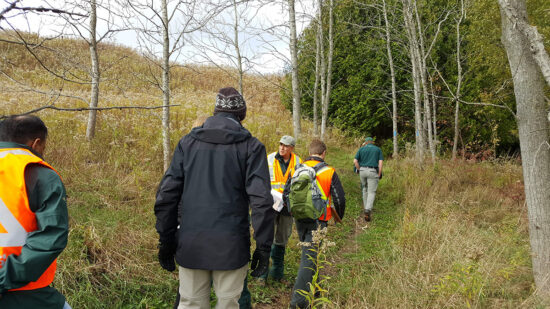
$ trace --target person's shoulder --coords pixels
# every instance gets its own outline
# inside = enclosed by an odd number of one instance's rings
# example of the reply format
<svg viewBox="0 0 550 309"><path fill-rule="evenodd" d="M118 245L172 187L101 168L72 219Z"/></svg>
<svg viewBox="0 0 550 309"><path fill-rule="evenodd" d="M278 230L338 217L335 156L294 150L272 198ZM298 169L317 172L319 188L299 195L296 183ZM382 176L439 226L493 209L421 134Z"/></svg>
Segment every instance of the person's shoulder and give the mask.
<svg viewBox="0 0 550 309"><path fill-rule="evenodd" d="M53 169L44 165L40 164L31 164L28 168L29 173L30 177L36 177L36 181L42 185L46 184L50 187L63 186L61 178L57 172Z"/></svg>
<svg viewBox="0 0 550 309"><path fill-rule="evenodd" d="M249 146L249 148L260 148L265 149L265 148L264 144L255 137L253 136L251 136L246 140Z"/></svg>

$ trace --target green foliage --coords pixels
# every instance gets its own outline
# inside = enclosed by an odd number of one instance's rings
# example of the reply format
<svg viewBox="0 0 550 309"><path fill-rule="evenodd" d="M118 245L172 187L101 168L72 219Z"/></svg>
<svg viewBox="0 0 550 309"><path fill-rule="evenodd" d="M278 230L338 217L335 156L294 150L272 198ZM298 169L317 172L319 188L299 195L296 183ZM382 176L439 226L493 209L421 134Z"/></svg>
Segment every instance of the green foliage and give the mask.
<svg viewBox="0 0 550 309"><path fill-rule="evenodd" d="M329 122L353 136L374 135L384 140L392 138L391 107L391 87L385 41L384 24L379 1L370 0L354 1L338 1L335 10L335 44L332 81L333 87L329 109ZM510 71L505 52L500 41L500 15L497 2L490 0L465 0L466 18L461 24L463 81L461 89L461 100L468 102L480 102L501 105L508 108L464 104L460 104L460 131L459 148L465 154L491 153L505 155L519 151L517 128L514 116L515 104ZM456 25L459 11L458 2L421 0L417 2L425 36L425 49L429 47L435 34L438 22L450 12L428 57L429 77L434 86L429 90L435 94L438 138L440 151L447 152L453 147L455 102L453 98L457 85L456 43L457 38ZM405 141L414 142L414 107L408 49L403 20L401 1L387 1L392 43L391 47L395 64L398 101L398 135ZM302 113L311 118L313 114L313 91L315 76L315 33L318 26L314 22L303 32L299 42L299 74L302 93ZM550 14L545 0L530 0L528 4L530 20L545 37L546 46L550 46ZM328 49L328 35L327 8L323 10L325 55ZM282 98L286 106L290 106L291 95L283 94ZM444 79L437 73L434 66L440 71ZM283 93L291 90L288 86Z"/></svg>

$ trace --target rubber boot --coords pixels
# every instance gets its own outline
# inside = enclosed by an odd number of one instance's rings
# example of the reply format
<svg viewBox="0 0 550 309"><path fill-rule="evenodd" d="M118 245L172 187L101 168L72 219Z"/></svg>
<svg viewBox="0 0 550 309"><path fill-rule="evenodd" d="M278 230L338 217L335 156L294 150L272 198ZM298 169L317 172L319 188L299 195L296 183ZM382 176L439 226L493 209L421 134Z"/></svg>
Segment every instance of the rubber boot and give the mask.
<svg viewBox="0 0 550 309"><path fill-rule="evenodd" d="M240 297L238 301L239 307L239 309L252 309L251 300L251 295L249 289L248 291L247 282L247 278L245 278L243 289Z"/></svg>
<svg viewBox="0 0 550 309"><path fill-rule="evenodd" d="M271 251L272 267L270 268L269 275L274 280L279 281L283 279L284 275L284 264L285 246L275 245L273 245L271 249Z"/></svg>

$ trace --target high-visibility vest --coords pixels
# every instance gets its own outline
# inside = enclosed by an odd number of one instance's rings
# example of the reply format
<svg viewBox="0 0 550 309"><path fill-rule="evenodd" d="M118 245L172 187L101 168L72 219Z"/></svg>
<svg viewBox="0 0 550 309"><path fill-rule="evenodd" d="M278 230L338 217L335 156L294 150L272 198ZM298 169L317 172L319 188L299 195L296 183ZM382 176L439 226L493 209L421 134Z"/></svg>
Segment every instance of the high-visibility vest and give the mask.
<svg viewBox="0 0 550 309"><path fill-rule="evenodd" d="M331 209L332 205L332 198L330 192L331 184L333 175L335 171L333 167L325 166L317 171L316 176L318 182L321 190L323 190L324 195L328 198L329 202L327 205L326 214L324 214L318 219L321 221L329 221L332 217ZM315 160L309 160L304 162L304 163L312 168L320 162Z"/></svg>
<svg viewBox="0 0 550 309"><path fill-rule="evenodd" d="M279 160L275 158L277 151L268 155L267 158L269 169L271 185L271 188L277 191L282 193L284 191L284 187L286 183L288 178L293 172L297 164L302 163L302 161L295 153L291 153L290 161L286 171L283 175Z"/></svg>
<svg viewBox="0 0 550 309"><path fill-rule="evenodd" d="M22 148L7 148L5 149L0 149L0 268L3 268L5 262L10 255L20 255L23 247L26 243L27 235L32 232L38 229L36 218L35 214L30 210L27 193L24 172L27 165L32 164L39 164L49 168L55 171L52 167L30 151ZM20 288L10 290L10 291L25 290L31 290L45 287L51 284L54 278L56 267L56 260L55 260L38 279Z"/></svg>

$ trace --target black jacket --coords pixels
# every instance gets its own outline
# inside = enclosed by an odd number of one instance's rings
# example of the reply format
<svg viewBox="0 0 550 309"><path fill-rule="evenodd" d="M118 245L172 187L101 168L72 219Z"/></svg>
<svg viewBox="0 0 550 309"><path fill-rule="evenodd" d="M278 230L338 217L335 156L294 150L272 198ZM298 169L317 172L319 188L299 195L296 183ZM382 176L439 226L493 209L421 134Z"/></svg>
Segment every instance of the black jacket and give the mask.
<svg viewBox="0 0 550 309"><path fill-rule="evenodd" d="M243 266L250 260L250 235L249 204L252 210L251 216L257 248L269 250L273 239L273 227L274 213L272 209L273 201L270 191L270 178L264 145L251 135L231 114L221 113L207 119L202 127L197 127L181 139L175 150L171 164L159 186L154 209L157 219L156 228L162 242L177 241L176 262L183 267L193 269L218 270L232 270ZM180 225L178 230L178 203L180 207Z"/></svg>

